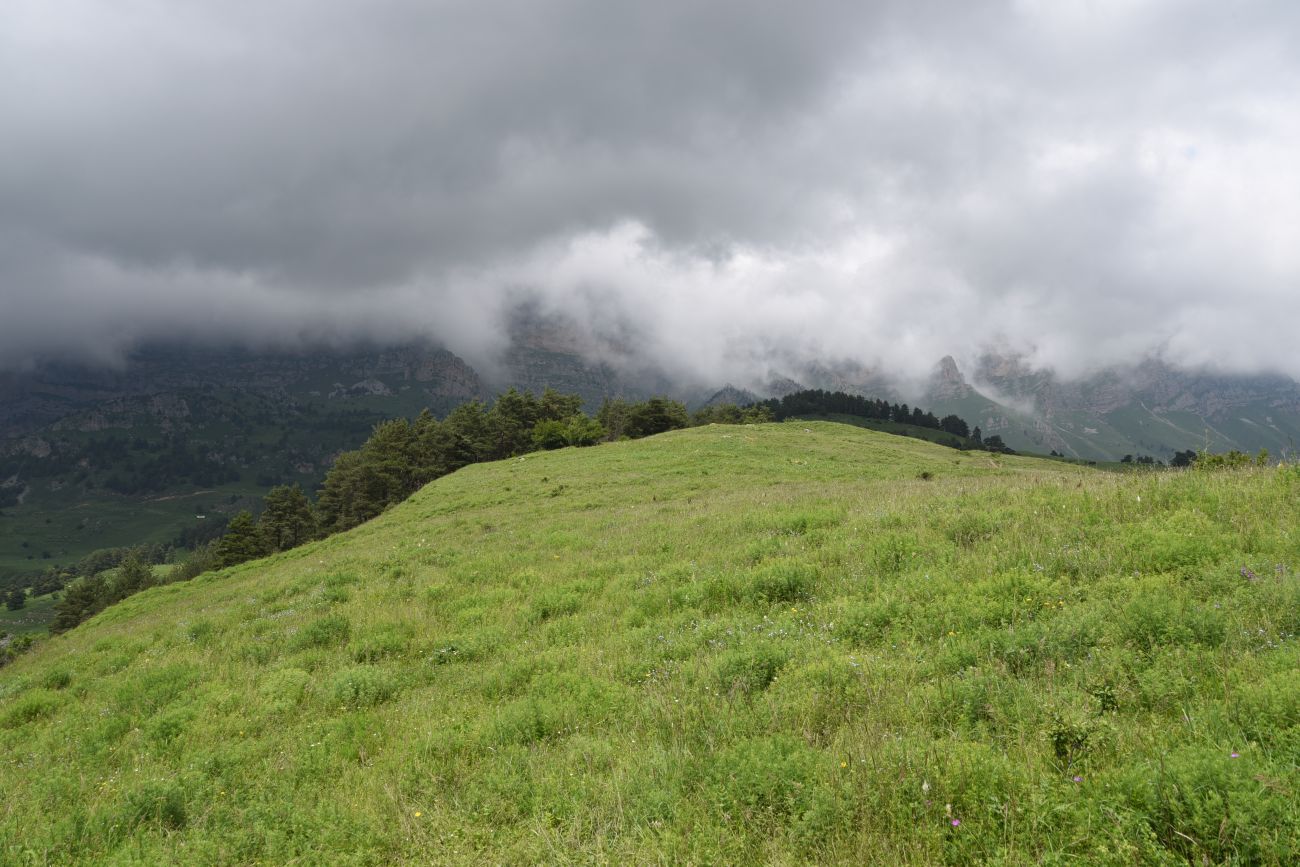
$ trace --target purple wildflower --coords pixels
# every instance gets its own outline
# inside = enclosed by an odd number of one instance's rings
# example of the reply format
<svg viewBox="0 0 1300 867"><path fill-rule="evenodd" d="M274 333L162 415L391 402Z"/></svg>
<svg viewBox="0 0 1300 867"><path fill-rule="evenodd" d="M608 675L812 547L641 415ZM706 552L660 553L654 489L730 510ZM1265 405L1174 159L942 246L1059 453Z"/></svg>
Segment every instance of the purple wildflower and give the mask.
<svg viewBox="0 0 1300 867"><path fill-rule="evenodd" d="M1073 782L1077 783L1081 783L1083 779L1082 776L1077 775L1073 777Z"/></svg>
<svg viewBox="0 0 1300 867"><path fill-rule="evenodd" d="M1234 759L1239 757L1239 753L1235 751L1234 751L1230 753L1230 758Z"/></svg>
<svg viewBox="0 0 1300 867"><path fill-rule="evenodd" d="M961 823L960 819L954 818L951 821L951 825L954 827L958 827Z"/></svg>

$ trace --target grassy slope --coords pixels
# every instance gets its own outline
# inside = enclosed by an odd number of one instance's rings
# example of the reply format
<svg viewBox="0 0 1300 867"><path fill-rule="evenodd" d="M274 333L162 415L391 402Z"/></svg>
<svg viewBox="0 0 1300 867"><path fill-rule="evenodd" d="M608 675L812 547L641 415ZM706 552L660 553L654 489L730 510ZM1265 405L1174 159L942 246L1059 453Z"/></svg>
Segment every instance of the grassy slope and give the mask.
<svg viewBox="0 0 1300 867"><path fill-rule="evenodd" d="M1294 470L1119 475L1026 458L993 458L844 426L806 423L692 429L643 440L472 467L440 480L373 523L298 551L135 596L0 672L0 860L9 863L322 863L606 861L924 863L1180 863L1185 858L1283 864L1300 857L1300 695L1297 691L1300 540L1294 525L1300 482Z"/></svg>

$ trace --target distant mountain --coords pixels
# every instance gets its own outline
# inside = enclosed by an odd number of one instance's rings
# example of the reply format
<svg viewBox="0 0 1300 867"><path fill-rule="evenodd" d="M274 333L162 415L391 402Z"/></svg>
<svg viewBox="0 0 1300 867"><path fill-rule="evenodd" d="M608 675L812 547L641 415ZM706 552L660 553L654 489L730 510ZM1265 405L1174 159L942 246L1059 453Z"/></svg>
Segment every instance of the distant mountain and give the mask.
<svg viewBox="0 0 1300 867"><path fill-rule="evenodd" d="M1237 376L1182 370L1154 358L1132 367L1110 368L1078 381L1063 381L1052 372L1031 367L1021 356L989 352L979 358L969 382L950 357L941 361L922 403L937 413L955 412L989 433L998 433L1014 448L1036 451L1056 450L1066 455L1114 461L1126 454L1146 454L1163 460L1180 450L1268 449L1274 455L1294 454L1300 441L1300 383L1279 375Z"/></svg>
<svg viewBox="0 0 1300 867"><path fill-rule="evenodd" d="M425 346L297 352L256 352L240 349L193 348L176 346L146 346L131 354L119 369L62 363L43 364L29 371L0 373L0 437L13 438L78 413L108 411L115 415L126 408L120 401L138 398L163 399L197 389L227 389L306 400L332 400L375 395L387 397L405 395L404 404L447 408L485 393L477 372L447 350Z"/></svg>
<svg viewBox="0 0 1300 867"><path fill-rule="evenodd" d="M641 400L656 394L679 394L682 390L656 370L637 370L616 338L597 342L573 323L556 316L548 316L526 306L516 310L510 324L510 343L500 365L486 376L491 391L495 393L513 387L539 394L548 387L564 393L581 395L587 410L593 413L605 399L618 398ZM617 367L611 361L626 362Z"/></svg>

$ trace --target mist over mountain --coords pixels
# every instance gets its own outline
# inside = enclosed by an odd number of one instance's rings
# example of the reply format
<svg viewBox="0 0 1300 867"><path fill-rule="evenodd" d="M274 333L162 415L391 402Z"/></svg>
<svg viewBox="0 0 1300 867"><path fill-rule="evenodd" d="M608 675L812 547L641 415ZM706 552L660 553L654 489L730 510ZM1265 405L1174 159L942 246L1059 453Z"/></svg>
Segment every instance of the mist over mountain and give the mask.
<svg viewBox="0 0 1300 867"><path fill-rule="evenodd" d="M187 399L212 390L261 395L293 407L296 400L341 409L361 409L377 420L395 415L412 416L427 407L440 416L467 400L488 400L510 387L539 393L548 388L580 395L591 412L609 398L643 399L654 394L670 395L693 407L722 403L745 404L811 387L912 404L940 414L955 413L1018 449L1113 461L1125 454L1148 454L1163 460L1184 449L1268 448L1275 454L1293 453L1300 434L1300 384L1281 374L1234 375L1177 367L1155 357L1068 379L1020 354L990 349L961 364L949 354L932 364L928 377L844 360L804 361L790 357L758 363L728 380L673 376L672 364L651 365L612 339L599 343L574 322L521 306L511 316L508 349L478 368L446 349L427 342L285 351L155 344L136 351L120 366L48 362L28 371L0 374L0 451L22 449L39 431L130 429L143 417L180 435L191 428L183 418L167 418Z"/></svg>
<svg viewBox="0 0 1300 867"><path fill-rule="evenodd" d="M590 1L476 3L181 3L14 0L0 14L0 99L7 131L0 144L0 368L69 359L121 365L140 347L163 341L279 352L430 341L482 371L510 365L512 318L521 304L571 323L597 367L680 382L767 380L813 365L853 382L855 366L923 382L938 358L952 354L965 366L994 344L1063 382L1154 357L1176 367L1299 376L1292 309L1300 266L1300 122L1300 14L1293 3L1021 2L978 7L953 2L665 3L626 8Z"/></svg>

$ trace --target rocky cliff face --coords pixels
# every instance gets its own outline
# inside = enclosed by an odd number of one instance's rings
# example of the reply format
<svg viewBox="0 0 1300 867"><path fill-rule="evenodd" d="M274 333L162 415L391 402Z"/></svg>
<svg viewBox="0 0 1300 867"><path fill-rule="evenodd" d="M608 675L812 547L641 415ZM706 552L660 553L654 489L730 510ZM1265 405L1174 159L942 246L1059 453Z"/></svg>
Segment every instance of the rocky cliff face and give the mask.
<svg viewBox="0 0 1300 867"><path fill-rule="evenodd" d="M1033 369L1019 356L989 353L981 356L975 380L1017 401L1032 403L1037 411L1049 416L1055 411L1081 411L1101 417L1137 403L1154 412L1189 412L1209 418L1220 417L1244 406L1265 402L1287 413L1300 413L1300 385L1286 377L1275 375L1235 376L1184 370L1152 358L1130 368L1110 368L1078 381L1061 381L1050 371Z"/></svg>
<svg viewBox="0 0 1300 867"><path fill-rule="evenodd" d="M933 398L941 400L957 400L969 397L976 391L965 379L952 356L945 356L938 364L932 376L928 392Z"/></svg>
<svg viewBox="0 0 1300 867"><path fill-rule="evenodd" d="M1300 385L1283 376L1233 376L1178 369L1154 358L1132 367L1107 369L1080 380L1063 380L1051 371L1033 368L1022 356L988 351L977 360L970 388L950 358L941 362L932 380L927 399L982 426L985 432L998 432L1015 447L1039 451L1054 450L1081 457L1113 460L1125 454L1168 458L1174 451L1193 448L1256 450L1264 446L1276 454L1292 449L1300 429Z"/></svg>

